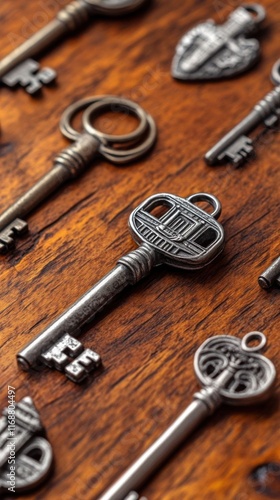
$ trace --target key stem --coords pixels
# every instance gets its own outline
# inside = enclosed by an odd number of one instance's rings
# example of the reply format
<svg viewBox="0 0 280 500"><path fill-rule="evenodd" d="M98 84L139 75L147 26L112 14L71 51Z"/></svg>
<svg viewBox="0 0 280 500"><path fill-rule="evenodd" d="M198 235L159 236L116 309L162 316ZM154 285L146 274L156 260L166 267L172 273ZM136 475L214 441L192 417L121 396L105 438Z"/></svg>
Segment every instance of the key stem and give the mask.
<svg viewBox="0 0 280 500"><path fill-rule="evenodd" d="M23 218L40 204L44 200L60 187L60 186L71 178L71 173L62 165L57 164L32 187L11 206L4 212L0 216L0 231L5 229L5 227L17 218Z"/></svg>
<svg viewBox="0 0 280 500"><path fill-rule="evenodd" d="M0 62L0 79L15 67L29 58L33 58L51 45L54 44L67 34L75 31L84 25L84 23L90 18L90 9L85 3L80 0L75 0L63 9L59 11L55 19L54 19L44 27L28 39L15 49Z"/></svg>
<svg viewBox="0 0 280 500"><path fill-rule="evenodd" d="M119 500L124 498L132 490L138 490L149 478L176 450L198 425L204 421L221 402L216 389L206 389L198 393L201 399L197 399L191 403L175 421L143 454L121 477L112 487L99 498L99 500ZM211 403L208 407L208 399L211 399Z"/></svg>
<svg viewBox="0 0 280 500"><path fill-rule="evenodd" d="M145 243L137 249L120 259L118 265L104 277L92 288L79 299L65 312L22 350L17 357L19 365L25 370L32 368L38 368L41 364L40 356L60 339L64 334L69 333L75 337L79 336L82 327L92 320L98 312L108 304L123 290L129 285L134 284L150 272L156 260L156 252Z"/></svg>

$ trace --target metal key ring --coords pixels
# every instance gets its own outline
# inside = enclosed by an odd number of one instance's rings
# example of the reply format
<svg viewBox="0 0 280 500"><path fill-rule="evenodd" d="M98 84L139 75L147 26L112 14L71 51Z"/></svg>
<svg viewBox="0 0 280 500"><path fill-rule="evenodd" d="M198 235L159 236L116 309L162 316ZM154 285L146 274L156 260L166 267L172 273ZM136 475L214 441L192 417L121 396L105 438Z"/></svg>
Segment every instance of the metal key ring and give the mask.
<svg viewBox="0 0 280 500"><path fill-rule="evenodd" d="M272 83L276 85L280 85L280 59L278 60L277 60L275 64L274 64L272 69L271 76Z"/></svg>
<svg viewBox="0 0 280 500"><path fill-rule="evenodd" d="M222 207L220 201L213 195L211 195L207 193L197 193L187 198L187 200L194 204L197 202L202 201L206 202L211 205L214 209L214 210L210 215L214 217L216 219L218 219L221 213L222 209Z"/></svg>
<svg viewBox="0 0 280 500"><path fill-rule="evenodd" d="M266 11L261 5L257 4L242 4L241 7L242 7L251 14L252 12L253 16L252 15L255 24L259 24L263 22L265 20L266 16Z"/></svg>
<svg viewBox="0 0 280 500"><path fill-rule="evenodd" d="M126 135L126 142L131 140L132 134L137 137L137 143L147 131L147 137L142 144L127 150L117 149L110 146L110 142L106 140L106 134L93 129L94 133L93 135L99 139L100 143L99 151L107 159L115 163L121 164L128 163L132 160L137 158L146 153L152 147L155 142L157 134L157 127L152 117L136 104L131 101L110 95L106 96L102 95L83 99L69 106L62 115L60 122L60 130L64 136L71 140L78 140L83 132L79 132L72 127L72 121L79 112L97 103L104 104L108 108L108 103L114 103L119 106L121 104L126 105L126 109L130 109L140 120L140 125L133 133ZM121 136L111 136L107 135L108 139L113 138L115 142L122 143Z"/></svg>
<svg viewBox="0 0 280 500"><path fill-rule="evenodd" d="M136 9L145 3L147 3L147 0L85 0L85 3L89 5L89 7L94 9L94 11L107 15L118 15L135 10Z"/></svg>
<svg viewBox="0 0 280 500"><path fill-rule="evenodd" d="M82 121L85 130L90 134L108 143L122 144L140 139L147 129L148 124L147 121L147 115L141 107L132 101L126 99L114 97L107 97L98 102L94 103L86 109L83 115ZM102 111L109 111L116 112L125 112L127 111L137 117L140 122L136 130L130 133L122 135L112 135L101 132L91 125L92 117Z"/></svg>
<svg viewBox="0 0 280 500"><path fill-rule="evenodd" d="M256 332L258 331L254 332L251 332L246 334L243 338L241 342L241 347L243 351L248 352L257 352L262 350L265 346L267 341L266 336L261 332ZM258 345L254 346L250 346L250 342L252 342L253 341L258 341Z"/></svg>

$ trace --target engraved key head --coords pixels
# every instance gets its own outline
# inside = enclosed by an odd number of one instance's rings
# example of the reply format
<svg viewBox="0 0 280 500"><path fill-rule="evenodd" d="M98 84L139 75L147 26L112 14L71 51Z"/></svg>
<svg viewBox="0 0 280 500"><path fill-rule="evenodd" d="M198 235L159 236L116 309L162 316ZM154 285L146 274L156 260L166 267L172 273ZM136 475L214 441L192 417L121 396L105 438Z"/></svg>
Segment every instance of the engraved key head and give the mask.
<svg viewBox="0 0 280 500"><path fill-rule="evenodd" d="M53 455L52 448L45 435L45 431L40 419L40 417L30 397L25 397L15 405L15 414L11 413L10 407L3 411L3 415L0 419L0 441L3 445L0 449L0 498L2 493L7 493L14 490L18 494L27 492L39 486L47 479L52 468L53 460Z"/></svg>
<svg viewBox="0 0 280 500"><path fill-rule="evenodd" d="M171 69L173 77L182 80L209 80L232 77L241 73L252 67L258 59L260 54L260 48L259 43L256 39L245 36L252 32L265 18L265 9L260 5L256 4L240 5L231 15L223 25L218 25L211 19L198 25L186 33L184 35L177 46Z"/></svg>
<svg viewBox="0 0 280 500"><path fill-rule="evenodd" d="M136 242L148 244L157 254L159 262L185 269L197 269L202 268L213 260L222 252L224 245L224 229L216 220L221 212L221 205L217 198L207 193L199 193L184 199L175 195L163 193L152 196L143 202L130 216L129 225L131 232ZM194 203L204 201L214 207L212 214L208 213Z"/></svg>
<svg viewBox="0 0 280 500"><path fill-rule="evenodd" d="M195 354L194 365L195 372L198 379L202 386L207 387L214 387L224 402L231 405L247 405L261 402L270 397L272 392L276 377L276 371L272 362L268 359L259 353L266 346L266 339L265 335L259 332L251 332L244 336L242 340L233 336L225 335L212 337L205 341ZM252 345L252 341L257 341L258 345Z"/></svg>

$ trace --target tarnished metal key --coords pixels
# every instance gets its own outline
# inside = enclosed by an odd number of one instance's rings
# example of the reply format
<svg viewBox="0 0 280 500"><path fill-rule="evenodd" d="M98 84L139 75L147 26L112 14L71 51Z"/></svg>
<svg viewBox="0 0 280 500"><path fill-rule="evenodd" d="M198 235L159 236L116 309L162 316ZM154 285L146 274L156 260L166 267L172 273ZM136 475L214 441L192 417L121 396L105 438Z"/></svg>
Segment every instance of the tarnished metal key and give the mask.
<svg viewBox="0 0 280 500"><path fill-rule="evenodd" d="M96 156L100 155L115 164L125 164L137 159L150 150L156 141L157 130L153 118L143 110L140 106L129 100L113 96L99 96L81 100L67 108L62 117L60 125L62 134L70 140L75 141L73 145L64 150L55 158L54 167L31 188L0 216L0 253L5 253L14 248L14 236L27 232L28 224L22 219L37 207L44 200L65 183L78 177L92 163ZM139 125L137 129L125 135L114 135L106 134L97 130L92 126L91 121L96 115L108 110L130 114L137 117L139 121ZM78 112L85 109L82 119L83 129L82 133L78 133L71 125L73 119Z"/></svg>
<svg viewBox="0 0 280 500"><path fill-rule="evenodd" d="M25 493L41 485L48 477L52 467L53 461L53 454L51 445L46 438L46 434L38 413L31 398L27 397L23 398L20 402L16 403L11 400L11 392L15 395L15 389L8 386L9 407L3 411L3 415L0 419L0 498L6 498L9 492L20 494Z"/></svg>
<svg viewBox="0 0 280 500"><path fill-rule="evenodd" d="M260 286L264 289L270 289L274 286L280 287L280 257L278 257L261 275L258 280Z"/></svg>
<svg viewBox="0 0 280 500"><path fill-rule="evenodd" d="M194 367L196 375L204 389L194 395L194 400L169 428L165 431L123 475L111 488L101 496L98 500L123 500L129 491L140 489L144 484L156 471L176 450L189 435L223 403L236 406L250 405L263 402L271 396L276 376L275 368L271 361L257 353L266 345L266 338L262 333L254 332L248 334L241 340L232 336L215 336L205 341L195 354ZM258 346L250 346L253 340L259 341Z"/></svg>
<svg viewBox="0 0 280 500"><path fill-rule="evenodd" d="M268 128L273 128L279 123L280 109L280 59L274 65L271 76L273 83L277 85L275 89L264 97L254 108L245 119L244 119L210 150L206 153L205 158L206 163L210 165L214 165L226 162L230 162L236 167L241 166L254 151L254 144L252 139L246 135L262 124Z"/></svg>
<svg viewBox="0 0 280 500"><path fill-rule="evenodd" d="M244 4L235 9L224 24L218 25L211 19L198 25L186 33L182 38L177 46L171 69L173 77L183 80L210 80L231 77L241 73L250 68L255 64L259 57L260 53L260 46L258 41L251 37L252 33L258 30L260 25L264 20L266 15L265 10L261 5L255 4Z"/></svg>
<svg viewBox="0 0 280 500"><path fill-rule="evenodd" d="M42 364L62 370L71 380L78 382L85 378L91 369L91 363L86 364L85 360L69 364L75 354L74 349L70 349L63 339L68 335L72 339L80 335L82 326L92 320L98 311L102 309L109 303L124 289L129 285L135 284L150 273L154 266L164 264L179 268L191 270L203 268L216 258L224 248L224 233L223 228L216 220L221 212L220 202L212 195L205 193L194 194L185 199L174 195L164 193L155 195L149 198L133 211L129 220L129 226L133 237L140 247L119 259L116 267L111 271L64 313L24 348L17 356L19 365L25 370L40 368ZM213 207L213 213L209 214L195 204L200 201L204 201ZM164 210L163 214L158 216L154 213L158 210Z"/></svg>
<svg viewBox="0 0 280 500"><path fill-rule="evenodd" d="M56 43L66 36L75 32L86 25L95 14L100 14L112 16L116 16L131 12L144 4L148 0L74 0L57 14L56 18L20 46L14 50L0 62L0 80L9 87L22 86L31 95L35 94L41 89L42 85L51 83L56 78L56 72L49 68L40 69L40 65L32 59L50 46Z"/></svg>

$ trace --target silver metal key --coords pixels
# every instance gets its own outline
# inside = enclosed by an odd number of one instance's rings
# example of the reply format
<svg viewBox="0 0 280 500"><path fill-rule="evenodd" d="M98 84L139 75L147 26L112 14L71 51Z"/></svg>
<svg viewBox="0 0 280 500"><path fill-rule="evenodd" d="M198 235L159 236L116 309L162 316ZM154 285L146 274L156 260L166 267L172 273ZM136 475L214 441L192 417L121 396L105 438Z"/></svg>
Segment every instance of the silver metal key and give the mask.
<svg viewBox="0 0 280 500"><path fill-rule="evenodd" d="M274 286L276 286L280 287L280 257L278 257L261 275L258 280L259 284L262 288L267 290L270 289Z"/></svg>
<svg viewBox="0 0 280 500"><path fill-rule="evenodd" d="M59 41L64 37L77 31L85 26L95 14L100 14L112 16L119 16L131 12L144 4L148 0L74 0L57 14L56 18L20 46L14 50L0 62L0 80L9 87L22 86L30 95L34 95L41 89L43 84L48 84L54 81L56 77L56 72L49 68L40 69L40 65L35 61L31 59Z"/></svg>
<svg viewBox="0 0 280 500"><path fill-rule="evenodd" d="M137 159L149 151L155 143L157 131L153 118L143 110L140 106L129 100L113 96L98 96L81 100L67 108L62 116L60 126L62 134L70 140L75 141L73 145L64 150L55 158L54 167L0 216L0 253L5 253L14 248L15 244L14 240L17 235L23 234L28 230L28 225L23 219L50 195L65 183L75 179L92 163L98 154L115 164L125 164ZM123 135L114 135L106 134L97 130L92 126L91 121L96 115L109 110L131 114L139 119L139 127L130 133ZM83 129L82 133L77 132L71 125L73 119L79 111L84 110L82 118Z"/></svg>
<svg viewBox="0 0 280 500"><path fill-rule="evenodd" d="M53 459L52 447L46 438L45 431L37 411L31 398L27 397L23 398L19 403L15 403L11 396L11 392L15 395L15 389L8 386L8 391L9 407L3 411L3 415L0 419L0 494L3 499L10 492L15 492L18 494L24 493L41 485L48 477L52 467Z"/></svg>
<svg viewBox="0 0 280 500"><path fill-rule="evenodd" d="M224 24L218 25L211 19L205 22L199 24L184 35L177 46L175 55L173 59L171 71L174 78L185 80L209 80L233 77L251 68L258 61L260 54L260 46L258 41L250 36L254 32L258 30L266 15L265 9L261 5L255 4L246 4L238 6L230 15Z"/></svg>
<svg viewBox="0 0 280 500"><path fill-rule="evenodd" d="M236 406L250 405L263 402L271 396L276 377L275 367L270 360L257 353L263 349L266 343L266 338L262 333L254 332L248 334L241 340L232 336L215 336L205 341L195 354L194 367L196 375L204 389L194 395L193 401L174 422L121 477L111 488L101 496L98 500L123 500L129 491L140 489L145 483L156 471L176 450L189 435L223 403ZM257 346L250 345L253 340L260 341Z"/></svg>
<svg viewBox="0 0 280 500"><path fill-rule="evenodd" d="M62 370L73 382L78 382L84 379L88 374L84 363L76 363L74 369L71 363L72 351L63 345L65 335L70 335L72 339L80 335L82 327L92 320L96 314L115 298L118 294L128 286L133 285L149 274L154 266L165 264L182 269L193 270L202 268L214 260L222 252L224 245L224 233L223 228L216 220L221 212L221 206L216 197L206 193L195 194L186 198L164 193L155 195L146 200L132 212L129 221L129 226L133 237L140 247L119 259L116 267L112 270L56 320L24 348L19 353L17 357L20 367L25 370L38 369L44 364ZM213 207L212 215L195 205L200 201L204 201ZM156 210L165 211L161 216L154 215ZM91 367L89 363L89 372Z"/></svg>
<svg viewBox="0 0 280 500"><path fill-rule="evenodd" d="M273 67L271 77L274 84L277 85L275 89L264 97L253 109L247 116L210 150L206 153L205 158L206 163L211 166L227 162L231 163L236 167L240 166L254 153L254 141L247 135L262 124L268 128L273 128L279 123L280 109L280 60L278 60Z"/></svg>

